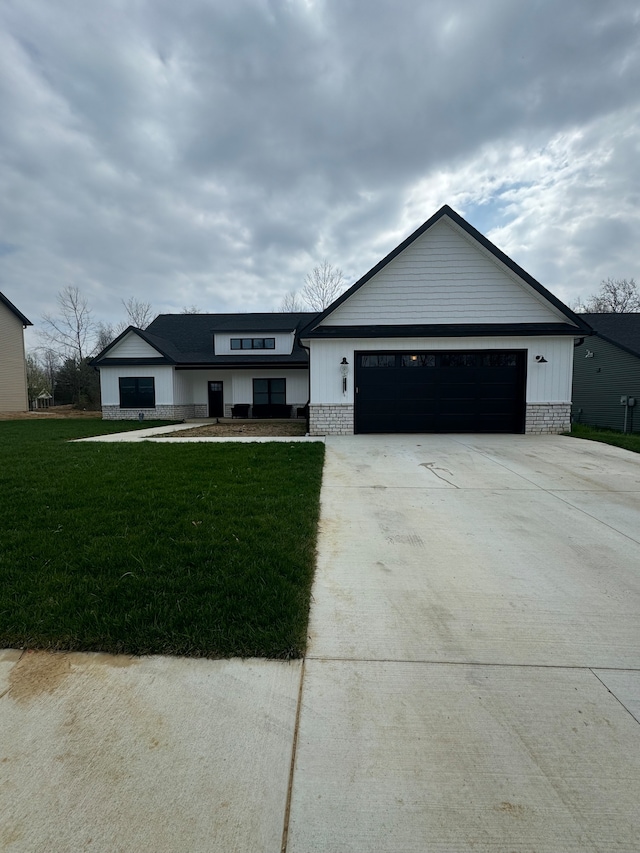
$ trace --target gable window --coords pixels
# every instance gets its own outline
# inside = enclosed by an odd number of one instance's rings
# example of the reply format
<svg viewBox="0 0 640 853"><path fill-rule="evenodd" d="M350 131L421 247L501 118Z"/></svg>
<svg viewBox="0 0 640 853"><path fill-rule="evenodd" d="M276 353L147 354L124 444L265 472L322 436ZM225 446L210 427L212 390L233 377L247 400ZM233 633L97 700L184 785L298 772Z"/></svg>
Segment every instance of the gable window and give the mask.
<svg viewBox="0 0 640 853"><path fill-rule="evenodd" d="M120 408L155 408L155 381L153 377L119 377L120 404Z"/></svg>
<svg viewBox="0 0 640 853"><path fill-rule="evenodd" d="M275 349L275 338L230 338L231 350L273 349Z"/></svg>
<svg viewBox="0 0 640 853"><path fill-rule="evenodd" d="M253 379L253 405L274 404L286 404L286 379Z"/></svg>

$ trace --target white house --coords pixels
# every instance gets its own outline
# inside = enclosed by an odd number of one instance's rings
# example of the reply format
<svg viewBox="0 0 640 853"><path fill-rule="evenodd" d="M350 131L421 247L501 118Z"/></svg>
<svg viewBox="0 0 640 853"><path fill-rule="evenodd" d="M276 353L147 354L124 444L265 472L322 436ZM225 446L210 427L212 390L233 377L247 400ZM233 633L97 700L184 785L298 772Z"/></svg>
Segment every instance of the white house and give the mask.
<svg viewBox="0 0 640 853"><path fill-rule="evenodd" d="M308 402L311 434L343 434L384 432L560 432L570 427L573 344L592 332L589 326L450 208L446 205L320 314L161 315L145 332L130 328L93 361L101 372L103 417L137 417L139 412L158 417L218 416L235 412L263 416L293 415Z"/></svg>

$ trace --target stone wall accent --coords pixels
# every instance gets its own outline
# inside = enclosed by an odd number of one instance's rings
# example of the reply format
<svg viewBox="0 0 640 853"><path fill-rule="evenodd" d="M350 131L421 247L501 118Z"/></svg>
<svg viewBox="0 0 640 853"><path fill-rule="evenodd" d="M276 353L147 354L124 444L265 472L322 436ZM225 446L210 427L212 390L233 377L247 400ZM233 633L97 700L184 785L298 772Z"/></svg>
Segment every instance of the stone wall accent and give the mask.
<svg viewBox="0 0 640 853"><path fill-rule="evenodd" d="M571 403L528 403L526 407L526 426L525 433L530 434L558 434L570 430L571 424L570 412L571 408Z"/></svg>
<svg viewBox="0 0 640 853"><path fill-rule="evenodd" d="M158 405L154 408L128 409L123 409L118 406L102 406L102 418L105 420L139 420L139 412L143 412L145 420L175 420L179 421L195 417L194 410L194 404L188 405Z"/></svg>
<svg viewBox="0 0 640 853"><path fill-rule="evenodd" d="M354 404L329 404L323 405L311 404L309 414L310 436L331 435L352 435L354 431Z"/></svg>

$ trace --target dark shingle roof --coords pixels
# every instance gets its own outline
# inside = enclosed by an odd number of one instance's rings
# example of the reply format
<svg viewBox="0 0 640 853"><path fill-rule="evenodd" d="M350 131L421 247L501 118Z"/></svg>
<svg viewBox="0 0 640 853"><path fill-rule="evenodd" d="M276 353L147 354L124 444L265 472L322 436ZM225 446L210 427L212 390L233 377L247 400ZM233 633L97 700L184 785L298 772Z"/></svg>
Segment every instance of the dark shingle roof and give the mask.
<svg viewBox="0 0 640 853"><path fill-rule="evenodd" d="M596 334L609 342L619 346L640 357L640 313L583 313L579 315L595 330Z"/></svg>
<svg viewBox="0 0 640 853"><path fill-rule="evenodd" d="M0 292L0 302L4 304L22 323L24 327L33 325L31 321L29 320Z"/></svg>
<svg viewBox="0 0 640 853"><path fill-rule="evenodd" d="M260 356L252 357L247 351L241 355L216 355L213 350L213 335L217 333L234 334L253 334L257 336L267 336L271 333L296 331L313 320L315 313L275 313L216 314L160 314L144 331L135 330L138 335L157 349L169 362L178 365L259 366L300 366L308 364L308 353L295 341L292 353L288 355L266 354L261 351ZM115 341L93 360L99 365ZM109 363L114 364L122 360L110 358Z"/></svg>

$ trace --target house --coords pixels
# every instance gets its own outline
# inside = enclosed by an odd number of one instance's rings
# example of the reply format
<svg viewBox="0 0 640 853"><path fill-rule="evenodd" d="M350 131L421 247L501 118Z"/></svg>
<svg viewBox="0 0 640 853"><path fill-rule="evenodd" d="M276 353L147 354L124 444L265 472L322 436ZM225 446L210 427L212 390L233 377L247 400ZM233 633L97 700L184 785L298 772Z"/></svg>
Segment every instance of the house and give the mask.
<svg viewBox="0 0 640 853"><path fill-rule="evenodd" d="M450 208L446 205L320 314L162 315L143 332L130 327L93 361L101 373L104 418L137 417L139 412L159 417L228 416L241 404L253 415L283 413L272 406L290 405L292 412L309 402L310 433L318 435L387 432L560 432L570 427L573 343L592 333L588 325Z"/></svg>
<svg viewBox="0 0 640 853"><path fill-rule="evenodd" d="M257 416L287 416L306 406L308 399L308 354L300 345L297 332L316 315L311 313L245 314L167 314L159 316L143 331L130 326L92 361L100 372L103 419L137 419L140 412L148 416L173 419L217 417L230 417L236 413Z"/></svg>
<svg viewBox="0 0 640 853"><path fill-rule="evenodd" d="M24 329L32 324L0 291L0 412L24 411L28 410L27 382L24 337Z"/></svg>
<svg viewBox="0 0 640 853"><path fill-rule="evenodd" d="M627 432L640 432L640 313L588 313L579 316L594 329L594 335L574 351L574 368L572 418L575 422ZM629 398L638 402L629 406Z"/></svg>

